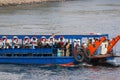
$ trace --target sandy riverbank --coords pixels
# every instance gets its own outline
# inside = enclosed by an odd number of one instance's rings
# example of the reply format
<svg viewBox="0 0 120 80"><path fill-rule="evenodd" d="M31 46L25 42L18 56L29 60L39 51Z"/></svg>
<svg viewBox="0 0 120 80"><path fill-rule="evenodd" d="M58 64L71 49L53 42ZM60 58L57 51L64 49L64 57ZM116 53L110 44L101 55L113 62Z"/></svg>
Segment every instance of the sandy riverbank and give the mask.
<svg viewBox="0 0 120 80"><path fill-rule="evenodd" d="M0 0L0 6L15 5L20 4L24 4L35 3L40 2L53 1L65 1L63 0Z"/></svg>

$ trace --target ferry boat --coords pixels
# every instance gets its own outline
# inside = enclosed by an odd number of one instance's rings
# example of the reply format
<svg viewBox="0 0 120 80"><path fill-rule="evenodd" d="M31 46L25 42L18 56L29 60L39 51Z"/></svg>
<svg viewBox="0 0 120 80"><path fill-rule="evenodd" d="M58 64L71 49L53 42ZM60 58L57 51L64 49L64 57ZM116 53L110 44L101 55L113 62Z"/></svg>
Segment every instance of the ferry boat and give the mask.
<svg viewBox="0 0 120 80"><path fill-rule="evenodd" d="M82 35L54 35L56 34L48 35L0 35L0 63L25 64L60 64L58 65L65 64L77 64L85 62L89 63L102 62L109 62L109 60L114 60L115 57L119 57L120 56L116 56L113 50L114 45L119 41L120 37L120 35L117 36L111 40L109 40L109 35L107 34L96 34L90 33L92 34Z"/></svg>

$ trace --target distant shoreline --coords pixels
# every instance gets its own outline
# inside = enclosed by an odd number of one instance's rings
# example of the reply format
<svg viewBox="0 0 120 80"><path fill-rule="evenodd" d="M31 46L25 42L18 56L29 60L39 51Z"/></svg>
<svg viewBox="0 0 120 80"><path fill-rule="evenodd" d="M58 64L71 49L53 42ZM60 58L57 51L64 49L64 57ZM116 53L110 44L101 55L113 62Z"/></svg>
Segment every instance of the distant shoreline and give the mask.
<svg viewBox="0 0 120 80"><path fill-rule="evenodd" d="M0 6L7 6L16 5L29 4L35 3L46 2L59 1L66 1L64 0L0 0Z"/></svg>

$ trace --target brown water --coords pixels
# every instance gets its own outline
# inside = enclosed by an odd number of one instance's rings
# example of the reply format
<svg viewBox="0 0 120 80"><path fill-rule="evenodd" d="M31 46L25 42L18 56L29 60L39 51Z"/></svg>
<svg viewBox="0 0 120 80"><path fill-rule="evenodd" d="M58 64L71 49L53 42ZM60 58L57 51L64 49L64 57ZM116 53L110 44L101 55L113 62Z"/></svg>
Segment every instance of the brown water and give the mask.
<svg viewBox="0 0 120 80"><path fill-rule="evenodd" d="M120 0L73 0L60 2L45 3L29 5L23 5L4 7L0 7L0 34L50 34L54 32L54 33L59 34L84 34L92 32L99 33L108 33L110 36L110 38L120 34ZM75 68L68 68L52 67L42 68L38 66L40 65L34 66L36 65L7 65L1 64L0 67L0 80L120 80L120 68L106 67L98 66L90 68L81 67ZM116 50L120 51L120 42Z"/></svg>

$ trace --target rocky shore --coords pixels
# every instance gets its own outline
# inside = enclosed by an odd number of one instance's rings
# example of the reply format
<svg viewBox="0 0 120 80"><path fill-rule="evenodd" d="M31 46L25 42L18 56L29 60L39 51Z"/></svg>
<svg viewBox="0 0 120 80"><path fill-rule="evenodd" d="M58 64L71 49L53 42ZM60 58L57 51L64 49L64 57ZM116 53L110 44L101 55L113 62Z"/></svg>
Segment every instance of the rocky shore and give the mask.
<svg viewBox="0 0 120 80"><path fill-rule="evenodd" d="M36 3L42 2L53 1L65 1L63 0L0 0L0 6L4 6L13 5L25 4Z"/></svg>

